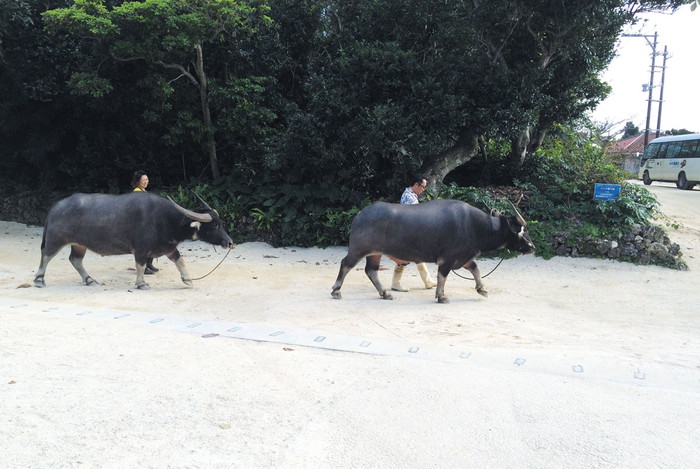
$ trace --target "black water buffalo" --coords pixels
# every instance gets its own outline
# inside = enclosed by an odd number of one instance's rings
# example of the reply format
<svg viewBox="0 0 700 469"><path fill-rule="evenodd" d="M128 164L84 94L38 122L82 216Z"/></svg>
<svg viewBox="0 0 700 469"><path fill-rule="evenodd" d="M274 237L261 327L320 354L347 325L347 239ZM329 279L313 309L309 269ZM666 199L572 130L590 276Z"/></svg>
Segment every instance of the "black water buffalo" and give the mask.
<svg viewBox="0 0 700 469"><path fill-rule="evenodd" d="M445 280L451 270L463 267L471 272L476 282L476 289L481 295L487 296L474 258L481 252L501 248L505 248L523 253L533 253L535 248L526 230L527 222L513 205L514 216L492 216L464 202L453 200L434 200L426 203L407 205L377 202L363 209L355 218L352 224L347 255L342 261L337 279L332 288L332 298L341 299L340 289L347 274L362 258L366 257L365 271L382 298L392 299L391 294L383 288L378 277L381 255L385 255L399 261L438 263L438 272L436 294L439 304L448 301L444 293Z"/></svg>
<svg viewBox="0 0 700 469"><path fill-rule="evenodd" d="M86 285L98 284L84 269L82 261L87 249L104 256L130 253L134 255L136 267L136 286L140 289L150 289L144 280L144 275L147 259L165 255L176 264L184 284L193 285L177 247L180 241L200 239L211 244L229 248L233 246L233 242L222 226L219 215L208 206L196 212L185 209L171 200L152 194L138 191L120 195L92 194L75 194L58 202L50 209L46 220L41 247L41 262L34 280L35 287L45 287L44 276L48 262L66 245L71 245L70 261Z"/></svg>

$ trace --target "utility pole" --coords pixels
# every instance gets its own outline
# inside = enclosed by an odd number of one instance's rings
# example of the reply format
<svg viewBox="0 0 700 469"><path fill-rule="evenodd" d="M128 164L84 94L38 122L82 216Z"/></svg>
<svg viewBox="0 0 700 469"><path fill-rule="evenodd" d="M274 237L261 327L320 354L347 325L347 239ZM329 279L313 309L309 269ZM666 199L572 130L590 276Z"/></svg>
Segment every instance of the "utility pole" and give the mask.
<svg viewBox="0 0 700 469"><path fill-rule="evenodd" d="M653 100L654 78L655 72L657 67L656 62L658 38L658 34L656 31L653 35L643 34L623 34L622 37L643 37L652 50L652 58L649 84L642 87L643 92L648 90L646 123L644 137L644 150L648 146L649 139L651 116L651 109ZM661 117L661 111L663 96L663 90L665 75L667 53L667 46L664 49L664 59L662 69L662 76L660 88L660 94L657 123L657 127L655 131L656 138L660 135ZM649 40L653 37L653 41Z"/></svg>
<svg viewBox="0 0 700 469"><path fill-rule="evenodd" d="M656 49L657 45L657 32L655 32L653 38L653 44L650 44L652 48L652 57L650 77L649 83L647 111L645 132L644 139L643 148L646 149L649 141L650 123L651 111L653 95L653 85L655 70ZM649 40L646 36L645 38L649 45Z"/></svg>
<svg viewBox="0 0 700 469"><path fill-rule="evenodd" d="M665 77L666 63L668 55L667 46L664 46L663 59L661 80L659 100L657 121L656 134L655 135L657 139L660 136L661 120L663 100L663 96Z"/></svg>

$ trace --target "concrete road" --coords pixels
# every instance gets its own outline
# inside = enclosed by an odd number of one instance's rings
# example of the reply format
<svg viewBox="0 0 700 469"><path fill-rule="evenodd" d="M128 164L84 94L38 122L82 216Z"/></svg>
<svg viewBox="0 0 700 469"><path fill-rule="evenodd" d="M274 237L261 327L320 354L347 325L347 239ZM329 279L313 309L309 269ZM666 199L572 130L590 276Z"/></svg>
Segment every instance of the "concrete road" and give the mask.
<svg viewBox="0 0 700 469"><path fill-rule="evenodd" d="M700 229L700 187L697 187L692 190L681 190L671 183L654 182L650 185L645 187L656 196L661 205L662 211L668 216L690 228L696 229Z"/></svg>

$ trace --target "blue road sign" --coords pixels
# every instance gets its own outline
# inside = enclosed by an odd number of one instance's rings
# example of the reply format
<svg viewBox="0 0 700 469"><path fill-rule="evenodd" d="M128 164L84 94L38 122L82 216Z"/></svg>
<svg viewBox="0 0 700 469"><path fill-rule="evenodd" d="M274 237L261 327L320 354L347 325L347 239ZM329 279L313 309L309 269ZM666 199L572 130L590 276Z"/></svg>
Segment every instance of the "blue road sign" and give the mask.
<svg viewBox="0 0 700 469"><path fill-rule="evenodd" d="M610 201L617 200L619 197L621 186L618 184L601 184L595 183L594 198L595 200Z"/></svg>

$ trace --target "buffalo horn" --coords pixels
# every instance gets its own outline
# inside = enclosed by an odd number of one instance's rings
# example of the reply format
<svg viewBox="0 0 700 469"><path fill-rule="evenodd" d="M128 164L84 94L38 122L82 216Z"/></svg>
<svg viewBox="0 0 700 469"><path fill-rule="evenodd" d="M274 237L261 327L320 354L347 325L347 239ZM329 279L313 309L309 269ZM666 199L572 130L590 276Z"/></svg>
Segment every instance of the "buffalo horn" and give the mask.
<svg viewBox="0 0 700 469"><path fill-rule="evenodd" d="M193 191L193 193L203 206L205 208L210 211L212 211L212 209L197 193Z"/></svg>
<svg viewBox="0 0 700 469"><path fill-rule="evenodd" d="M526 227L527 223L515 205L510 201L509 202L509 203L512 207L516 218L519 223L524 227Z"/></svg>
<svg viewBox="0 0 700 469"><path fill-rule="evenodd" d="M168 198L173 204L178 211L188 218L195 221L205 223L211 222L213 218L210 214L203 214L188 210L180 206L176 203L169 197Z"/></svg>

